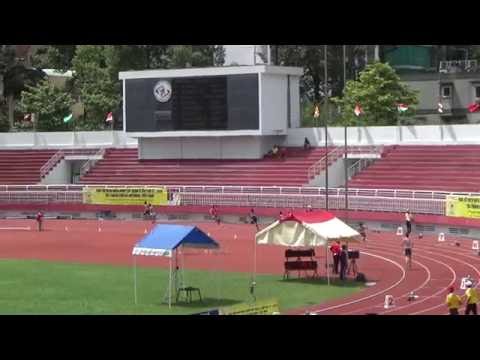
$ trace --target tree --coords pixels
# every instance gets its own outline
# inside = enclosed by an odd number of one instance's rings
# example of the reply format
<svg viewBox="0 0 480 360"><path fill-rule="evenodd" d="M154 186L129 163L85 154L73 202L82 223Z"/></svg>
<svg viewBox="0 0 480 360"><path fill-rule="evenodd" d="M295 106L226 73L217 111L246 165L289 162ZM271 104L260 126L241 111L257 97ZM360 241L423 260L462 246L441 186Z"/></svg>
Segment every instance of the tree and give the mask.
<svg viewBox="0 0 480 360"><path fill-rule="evenodd" d="M225 63L225 58L226 54L225 49L223 45L215 45L214 48L214 65L217 66L223 66Z"/></svg>
<svg viewBox="0 0 480 360"><path fill-rule="evenodd" d="M345 59L346 79L355 79L360 71L366 66L366 53L369 46L363 45L345 45L346 53L344 59L343 52L343 45L329 45L326 47L327 51L327 57L328 75L327 88L325 88L325 66L324 62L325 52L325 45L272 45L271 47L275 64L279 65L300 67L304 67L304 74L301 80L301 96L304 101L318 103L322 102L328 92L329 96L340 96L343 90L344 84L344 68L343 63Z"/></svg>
<svg viewBox="0 0 480 360"><path fill-rule="evenodd" d="M356 125L360 120L363 125L378 126L387 125L395 125L399 117L397 106L399 104L405 104L410 107L406 114L407 116L415 111L413 106L418 104L417 91L411 90L407 85L400 83L400 78L389 65L378 62L367 66L365 70L361 72L358 81L348 81L345 90L343 98L338 97L331 100L339 107L343 125ZM354 114L354 110L357 104L361 106L364 112L360 119Z"/></svg>
<svg viewBox="0 0 480 360"><path fill-rule="evenodd" d="M71 70L72 65L72 61L74 57L77 45L50 45L46 47L39 49L32 57L32 65L38 68L45 69L53 69L64 72Z"/></svg>
<svg viewBox="0 0 480 360"><path fill-rule="evenodd" d="M167 51L167 59L168 68L175 68L198 67L205 67L212 66L214 62L214 46L208 45L171 45Z"/></svg>
<svg viewBox="0 0 480 360"><path fill-rule="evenodd" d="M79 100L83 103L85 110L85 118L77 122L83 129L90 130L101 128L104 123L107 113L117 110L120 103L120 93L117 85L119 81L112 78L113 74L109 65L108 51L108 46L96 45L78 45L72 64L74 72L74 87L78 93Z"/></svg>
<svg viewBox="0 0 480 360"><path fill-rule="evenodd" d="M7 69L3 76L3 94L7 99L8 117L10 128L13 128L14 116L14 112L17 100L20 96L22 91L23 91L29 86L33 86L46 77L45 74L40 70L35 68L27 67L22 64L15 64Z"/></svg>
<svg viewBox="0 0 480 360"><path fill-rule="evenodd" d="M49 81L45 80L40 83L36 86L28 86L27 90L22 92L20 108L24 113L36 114L37 129L43 131L60 131L69 129L69 125L63 122L64 117L68 115L73 104L73 100L69 93L53 85Z"/></svg>

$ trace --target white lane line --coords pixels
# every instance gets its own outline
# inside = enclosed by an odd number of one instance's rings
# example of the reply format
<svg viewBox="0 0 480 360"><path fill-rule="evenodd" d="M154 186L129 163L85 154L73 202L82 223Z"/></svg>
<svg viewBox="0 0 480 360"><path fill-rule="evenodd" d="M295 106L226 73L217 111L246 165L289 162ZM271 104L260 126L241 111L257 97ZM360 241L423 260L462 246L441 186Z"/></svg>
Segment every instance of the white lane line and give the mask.
<svg viewBox="0 0 480 360"><path fill-rule="evenodd" d="M453 260L461 263L471 268L480 276L480 272L477 267L474 266L469 263L466 262L450 256L443 254L439 255ZM429 308L421 310L411 314L409 315L416 315L430 311L436 309L441 306L445 306L445 305L442 301L442 303L435 306L433 306ZM445 289L443 289L436 293L439 294L445 291ZM480 285L477 283L476 288Z"/></svg>
<svg viewBox="0 0 480 360"><path fill-rule="evenodd" d="M398 297L394 297L397 299L401 299L408 296L409 295L411 291L417 291L425 287L428 282L431 281L431 273L428 267L421 263L417 261L413 261L413 263L415 263L419 265L424 268L427 274L427 279L420 285L416 288L412 290L410 290L403 294ZM377 305L362 308L343 314L344 315L350 315L358 312L362 312L371 308L383 308L383 304L381 303L375 304ZM389 253L386 251L381 251L384 253Z"/></svg>
<svg viewBox="0 0 480 360"><path fill-rule="evenodd" d="M429 296L427 296L418 301L413 302L393 309L382 312L379 314L385 314L397 311L408 307L415 306L424 302L435 296L437 296L441 293L445 291L445 288L442 288L442 289L435 293ZM452 267L445 263L441 261L435 259L420 255L417 255L417 256L425 258L442 265L446 267L453 274L453 278L447 287L453 285L455 282L457 278L456 272L455 271Z"/></svg>
<svg viewBox="0 0 480 360"><path fill-rule="evenodd" d="M377 258L391 263L397 267L402 271L402 275L400 279L395 283L386 289L382 290L378 292L362 298L343 303L318 310L312 312L317 314L323 312L343 307L364 301L372 298L382 294L392 289L397 286L405 279L406 273L403 267L399 263L385 257L361 251L361 254Z"/></svg>

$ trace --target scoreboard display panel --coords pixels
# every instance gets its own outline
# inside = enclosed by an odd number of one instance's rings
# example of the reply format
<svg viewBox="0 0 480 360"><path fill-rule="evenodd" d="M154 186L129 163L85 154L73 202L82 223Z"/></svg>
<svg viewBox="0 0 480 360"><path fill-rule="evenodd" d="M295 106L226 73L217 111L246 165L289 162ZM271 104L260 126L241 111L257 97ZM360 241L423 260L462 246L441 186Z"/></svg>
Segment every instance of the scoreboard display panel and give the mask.
<svg viewBox="0 0 480 360"><path fill-rule="evenodd" d="M131 132L192 131L245 130L259 130L259 97L258 74L243 74L241 75L205 76L197 77L181 77L170 79L126 79L125 84L125 91L126 131Z"/></svg>

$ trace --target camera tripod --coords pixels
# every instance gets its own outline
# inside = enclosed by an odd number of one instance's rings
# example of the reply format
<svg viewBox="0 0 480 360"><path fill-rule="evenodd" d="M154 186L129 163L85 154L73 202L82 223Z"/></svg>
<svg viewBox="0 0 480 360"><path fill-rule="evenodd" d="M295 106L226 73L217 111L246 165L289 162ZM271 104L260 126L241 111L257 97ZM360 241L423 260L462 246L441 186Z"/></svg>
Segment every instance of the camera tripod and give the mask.
<svg viewBox="0 0 480 360"><path fill-rule="evenodd" d="M349 265L347 271L347 275L350 275L351 271L355 277L358 273L358 267L356 263L356 259L350 259Z"/></svg>

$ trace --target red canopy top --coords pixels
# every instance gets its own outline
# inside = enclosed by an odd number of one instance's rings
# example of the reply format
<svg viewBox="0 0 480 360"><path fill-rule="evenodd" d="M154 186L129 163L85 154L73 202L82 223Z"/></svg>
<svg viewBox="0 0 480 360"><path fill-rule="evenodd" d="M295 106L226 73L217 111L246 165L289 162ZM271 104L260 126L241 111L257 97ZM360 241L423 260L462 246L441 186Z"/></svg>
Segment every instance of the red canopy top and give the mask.
<svg viewBox="0 0 480 360"><path fill-rule="evenodd" d="M290 213L281 220L282 222L287 221L296 221L300 223L306 223L311 224L320 223L334 219L336 216L329 212L322 210L318 210L313 212L302 212Z"/></svg>

